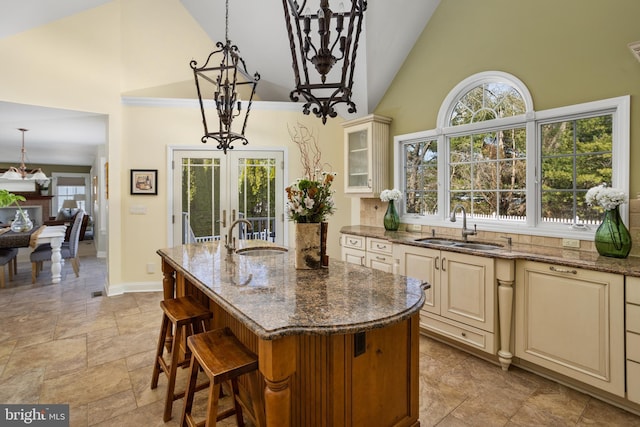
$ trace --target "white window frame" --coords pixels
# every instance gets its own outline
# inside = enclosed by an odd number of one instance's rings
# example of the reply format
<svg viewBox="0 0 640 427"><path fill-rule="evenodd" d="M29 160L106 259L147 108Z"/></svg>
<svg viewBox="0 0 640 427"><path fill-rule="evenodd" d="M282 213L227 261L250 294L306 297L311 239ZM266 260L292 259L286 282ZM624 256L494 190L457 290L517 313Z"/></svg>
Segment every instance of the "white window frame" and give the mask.
<svg viewBox="0 0 640 427"><path fill-rule="evenodd" d="M540 208L541 198L540 183L538 174L541 154L539 130L541 124L609 113L613 115L612 176L611 185L629 194L630 114L630 96L623 96L540 111L534 111L532 98L526 86L517 78L507 73L492 71L475 74L464 80L451 90L443 102L438 115L436 129L394 136L394 187L403 189L403 144L430 139L437 139L438 147L438 213L434 215L404 214L401 219L402 223L451 227L456 227L449 220L449 204L447 198L449 183L447 166L450 154L447 139L453 136L502 128L520 126L525 127L527 137L526 146L527 184L526 193L527 201L526 222L518 221L471 219L471 224L476 224L480 230L486 231L516 233L521 234L524 230L527 234L554 237L568 237L591 241L595 232L595 227L576 229L564 224L542 223ZM473 88L488 82L506 83L518 90L524 99L526 112L522 115L451 127L446 125L453 109L460 98ZM623 204L620 210L623 221L628 224L628 204Z"/></svg>

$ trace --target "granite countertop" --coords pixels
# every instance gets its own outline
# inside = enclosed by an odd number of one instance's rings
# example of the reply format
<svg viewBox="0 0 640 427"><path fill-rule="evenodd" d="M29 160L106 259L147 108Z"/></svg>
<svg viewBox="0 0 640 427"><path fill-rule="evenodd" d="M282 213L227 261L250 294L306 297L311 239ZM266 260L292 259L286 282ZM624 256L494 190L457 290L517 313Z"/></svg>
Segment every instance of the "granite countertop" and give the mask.
<svg viewBox="0 0 640 427"><path fill-rule="evenodd" d="M218 242L184 245L172 248L157 250L158 254L177 270L182 271L187 279L261 338L268 340L288 335L303 334L325 335L354 333L382 327L404 320L420 310L424 302L423 284L417 280L331 259L328 268L313 270L297 270L294 266L294 254L291 250L282 254L258 256L233 254L228 255L224 245ZM274 245L268 242L258 240L241 243L239 249L246 247L269 247Z"/></svg>
<svg viewBox="0 0 640 427"><path fill-rule="evenodd" d="M470 254L486 257L506 259L519 259L537 261L566 266L640 277L640 257L630 257L623 259L604 257L595 252L563 248L553 248L528 244L519 244L515 243L510 247L503 242L484 242L502 245L501 249L489 250L478 250L432 244L415 241L419 239L432 237L430 233L399 231L387 231L382 227L354 225L342 227L341 233L384 239L389 242ZM469 242L476 242L474 238L469 238Z"/></svg>

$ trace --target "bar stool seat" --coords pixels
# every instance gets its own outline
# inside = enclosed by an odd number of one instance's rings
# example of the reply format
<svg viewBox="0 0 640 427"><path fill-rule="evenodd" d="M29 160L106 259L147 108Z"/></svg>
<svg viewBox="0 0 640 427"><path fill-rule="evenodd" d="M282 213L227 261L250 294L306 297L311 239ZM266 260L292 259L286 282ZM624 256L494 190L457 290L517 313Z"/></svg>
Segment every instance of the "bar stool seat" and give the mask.
<svg viewBox="0 0 640 427"><path fill-rule="evenodd" d="M192 354L189 379L185 399L181 423L182 427L188 426L192 427L199 426L214 427L217 421L236 415L236 422L239 427L244 427L243 411L257 427L265 426L265 416L258 374L258 358L237 339L228 328L221 328L215 330L191 336L187 340L188 346ZM191 414L196 386L197 375L201 368L209 379L209 387L207 413L205 422L197 423ZM230 381L233 401L233 407L218 414L218 407L221 385ZM239 388L238 377L248 373L248 394Z"/></svg>
<svg viewBox="0 0 640 427"><path fill-rule="evenodd" d="M173 401L180 399L186 395L184 391L175 394L176 375L178 366L187 366L190 359L190 353L186 344L187 337L191 335L201 333L206 330L206 321L212 318L213 314L208 308L191 296L186 296L164 300L160 302L163 313L162 323L157 348L151 385L151 389L155 389L158 384L159 375L161 371L165 373L168 379L167 391L163 419L165 423L171 419ZM165 339L170 331L169 325L173 325L174 332L171 344L171 360L168 364L163 357L165 346ZM184 357L180 359L181 342L185 351ZM207 387L208 383L199 385L198 389L203 389Z"/></svg>
<svg viewBox="0 0 640 427"><path fill-rule="evenodd" d="M4 272L6 264L8 271L9 281L12 281L14 274L17 274L17 260L18 248L2 248L0 251L0 288L5 288L5 274Z"/></svg>

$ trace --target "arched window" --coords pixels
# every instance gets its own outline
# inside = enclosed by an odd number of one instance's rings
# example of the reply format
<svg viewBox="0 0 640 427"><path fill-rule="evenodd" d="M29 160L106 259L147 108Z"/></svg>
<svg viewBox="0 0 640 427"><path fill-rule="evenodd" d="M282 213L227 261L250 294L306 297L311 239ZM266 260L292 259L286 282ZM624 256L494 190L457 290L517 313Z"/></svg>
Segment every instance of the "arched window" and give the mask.
<svg viewBox="0 0 640 427"><path fill-rule="evenodd" d="M488 229L520 231L523 226L544 231L539 234L562 233L568 229L576 232L593 231L602 214L585 203L587 189L604 182L628 192L628 168L629 132L629 97L623 97L537 112L533 108L532 98L525 84L510 74L499 72L486 72L471 76L454 87L442 103L438 116L436 129L395 137L397 162L396 185L406 194L402 208L404 223L423 223L427 220L445 222L456 206L462 206L468 218Z"/></svg>

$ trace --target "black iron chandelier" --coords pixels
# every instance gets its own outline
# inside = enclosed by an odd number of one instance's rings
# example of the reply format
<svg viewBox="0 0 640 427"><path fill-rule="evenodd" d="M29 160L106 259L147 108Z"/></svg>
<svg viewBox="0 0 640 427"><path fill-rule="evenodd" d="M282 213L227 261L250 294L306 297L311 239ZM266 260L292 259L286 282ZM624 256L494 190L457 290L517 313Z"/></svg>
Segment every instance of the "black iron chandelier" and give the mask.
<svg viewBox="0 0 640 427"><path fill-rule="evenodd" d="M334 10L330 9L329 0L321 0L317 12L312 12L307 0L303 0L301 4L295 0L283 0L286 24L292 56L295 79L295 88L290 94L290 99L297 103L301 97L306 101L303 107L303 113L308 115L311 107L316 117L322 118L322 123L326 123L327 117L336 117L335 105L341 103L346 103L349 113L356 113L356 105L351 99L356 56L364 13L367 7L367 0L344 0L344 3L351 3L350 11L344 11L343 2ZM309 63L314 66L320 76L310 76ZM312 31L312 21L317 30ZM334 73L329 72L336 66Z"/></svg>
<svg viewBox="0 0 640 427"><path fill-rule="evenodd" d="M226 155L227 149L233 149L233 142L240 140L244 146L249 143L244 135L253 99L260 76L257 71L252 78L247 71L245 62L240 56L237 46L231 44L228 35L228 0L226 0L225 35L225 43L219 42L215 43L218 49L210 53L203 67L198 67L195 59L190 62L194 75L204 128L204 134L201 140L205 144L210 137L218 142L217 148L223 150ZM205 110L205 102L203 98L203 93L207 96L213 95L219 130L215 131L209 131L216 119ZM239 94L242 89L243 95L249 97L240 132L234 130L239 126L232 127L234 119L241 114L242 102ZM218 58L218 53L223 56L218 66L209 66L209 62ZM208 121L207 116L211 116Z"/></svg>

